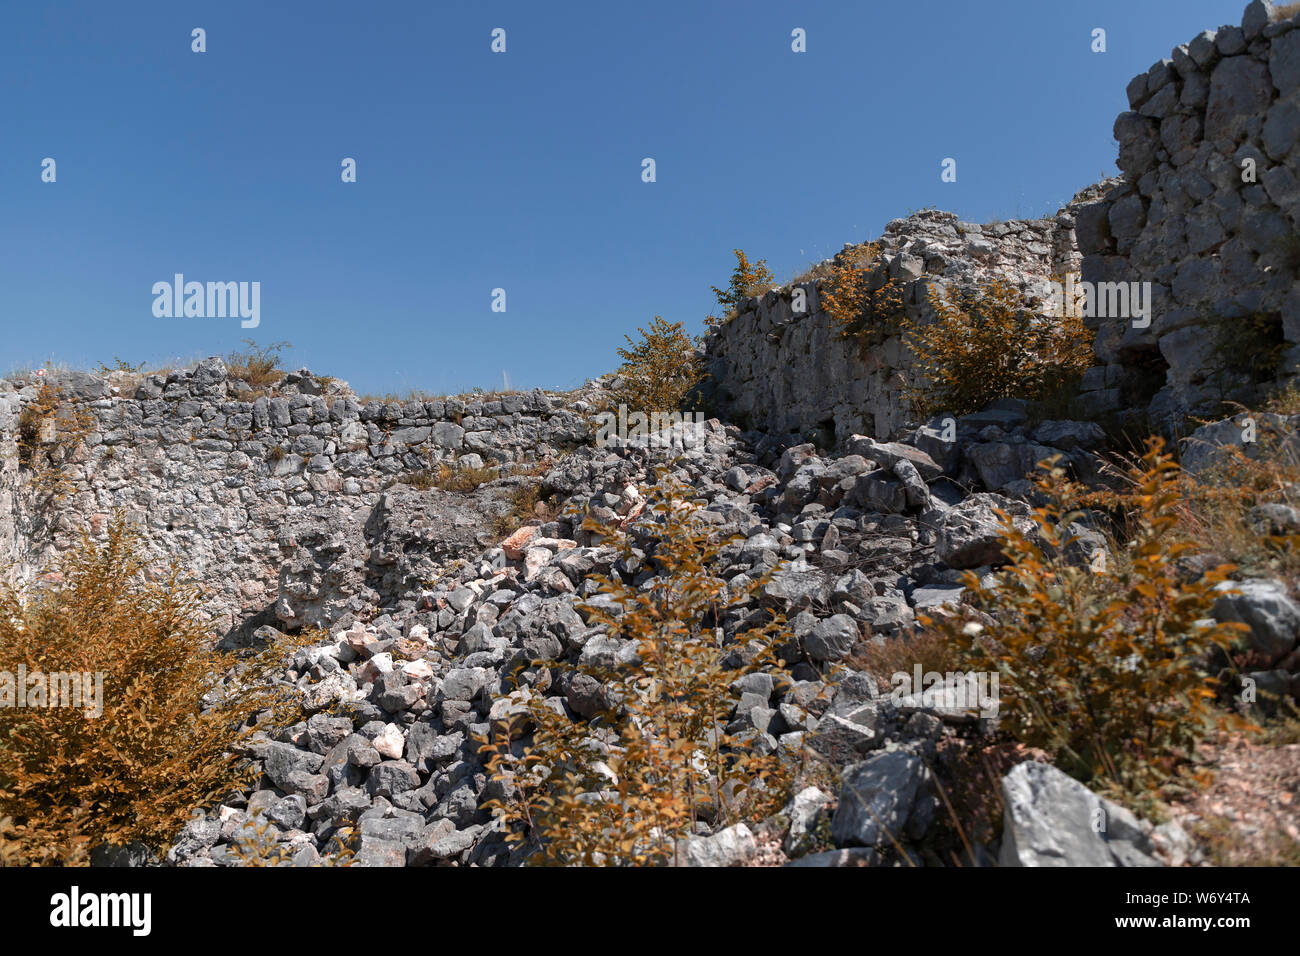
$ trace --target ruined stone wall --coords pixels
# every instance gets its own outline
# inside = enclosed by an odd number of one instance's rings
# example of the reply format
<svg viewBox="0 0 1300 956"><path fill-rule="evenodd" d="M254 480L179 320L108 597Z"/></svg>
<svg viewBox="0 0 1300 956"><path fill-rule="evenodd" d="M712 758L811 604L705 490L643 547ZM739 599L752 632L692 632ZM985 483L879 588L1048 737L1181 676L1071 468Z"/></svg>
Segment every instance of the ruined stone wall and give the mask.
<svg viewBox="0 0 1300 956"><path fill-rule="evenodd" d="M176 560L202 588L215 630L226 633L253 618L289 625L314 624L381 599L393 569L411 564L403 552L412 548L447 559L460 548L474 548L498 505L488 493L469 503L441 501L437 492L420 495L385 490L394 480L437 461L495 464L554 456L589 436L582 401L561 408L561 397L539 391L478 400L468 397L360 405L347 386L292 372L268 395L256 396L246 383L230 378L221 359L210 359L191 369L147 377L138 385L122 375L52 374L45 380L60 390L60 402L86 411L94 424L79 453L61 469L71 488L60 500L43 500L19 462L18 416L41 387L36 377L0 382L0 560L11 579L26 579L86 532L100 536L118 512L145 534L151 555Z"/></svg>
<svg viewBox="0 0 1300 956"><path fill-rule="evenodd" d="M1154 302L1149 326L1122 315L1093 318L1099 367L1084 381L1095 410L1113 410L1147 397L1155 421L1173 423L1189 412L1210 410L1225 398L1248 402L1300 369L1300 244L1296 231L1300 210L1300 17L1278 21L1266 3L1247 6L1242 24L1204 32L1134 79L1127 91L1131 108L1114 123L1123 181L1103 198L1079 208L1077 235L1083 258L1082 279L1091 282L1150 282Z"/></svg>
<svg viewBox="0 0 1300 956"><path fill-rule="evenodd" d="M912 416L904 391L913 374L913 355L896 334L862 354L856 342L843 338L833 317L820 308L820 280L812 280L743 302L736 317L708 336L706 350L713 387L707 397L716 412L750 427L776 433L795 433L827 443L839 443L856 433L888 439ZM1045 282L1077 271L1080 263L1074 240L1073 204L1053 218L978 224L959 221L955 214L929 210L889 222L880 241L882 272L902 287L904 308L912 319L924 319L931 311L927 292L936 285L965 289L997 279L1016 284L1031 303L1041 296ZM808 310L796 315L792 305L796 287L804 290Z"/></svg>

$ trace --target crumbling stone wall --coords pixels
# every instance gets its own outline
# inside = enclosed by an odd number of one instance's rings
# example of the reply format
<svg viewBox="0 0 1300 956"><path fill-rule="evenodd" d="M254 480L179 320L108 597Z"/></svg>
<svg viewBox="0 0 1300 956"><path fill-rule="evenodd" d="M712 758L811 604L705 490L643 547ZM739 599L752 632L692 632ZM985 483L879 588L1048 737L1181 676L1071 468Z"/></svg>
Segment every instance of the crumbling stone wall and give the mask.
<svg viewBox="0 0 1300 956"><path fill-rule="evenodd" d="M254 619L294 626L318 624L383 600L385 587L406 587L421 568L406 552L445 559L476 548L509 489L451 500L437 490L420 494L384 490L397 478L438 461L494 464L550 457L590 437L582 396L561 397L540 391L477 400L470 397L360 405L348 387L301 372L288 374L270 396L255 397L247 384L229 377L221 359L208 359L194 368L148 377L137 386L121 375L51 374L47 380L94 419L80 455L63 469L73 491L57 501L41 501L18 463L18 416L40 387L35 376L0 383L0 560L12 580L27 578L84 534L101 535L118 512L144 533L153 556L177 560L201 587L216 630L225 633Z"/></svg>
<svg viewBox="0 0 1300 956"><path fill-rule="evenodd" d="M813 279L742 302L736 317L708 336L706 350L711 383L705 397L714 411L745 426L778 434L793 433L827 444L839 444L855 433L890 438L912 417L904 387L913 381L913 355L897 334L862 354L857 343L842 337L834 318L820 307L820 280ZM881 276L895 280L902 288L904 309L911 318L924 321L932 312L927 295L934 286L966 289L998 279L1016 284L1031 304L1041 300L1045 282L1079 270L1073 203L1053 218L977 224L960 221L953 213L928 210L889 223L879 241ZM806 298L806 312L797 315L792 304L798 288Z"/></svg>
<svg viewBox="0 0 1300 956"><path fill-rule="evenodd" d="M1279 21L1265 2L1247 6L1241 25L1207 30L1131 81L1127 91L1131 110L1120 115L1114 126L1123 181L1102 198L1079 208L1077 235L1083 259L1082 279L1093 282L1151 282L1154 302L1149 326L1122 316L1093 319L1099 364L1084 382L1095 410L1119 409L1145 393L1156 422L1173 423L1189 412L1207 411L1225 398L1247 402L1300 370L1300 245L1296 232L1300 209L1300 16Z"/></svg>

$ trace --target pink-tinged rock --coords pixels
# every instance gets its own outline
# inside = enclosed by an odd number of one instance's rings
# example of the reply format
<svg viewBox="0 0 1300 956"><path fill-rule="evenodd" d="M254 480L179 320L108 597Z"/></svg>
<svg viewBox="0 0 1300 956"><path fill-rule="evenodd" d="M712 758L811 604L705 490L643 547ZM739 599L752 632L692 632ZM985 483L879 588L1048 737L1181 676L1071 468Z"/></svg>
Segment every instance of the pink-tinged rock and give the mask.
<svg viewBox="0 0 1300 956"><path fill-rule="evenodd" d="M644 498L636 503L626 515L620 520L619 525L620 529L625 529L644 511L645 505Z"/></svg>
<svg viewBox="0 0 1300 956"><path fill-rule="evenodd" d="M421 643L428 644L430 640L428 628L424 625L420 624L415 624L410 628L409 635L410 640Z"/></svg>
<svg viewBox="0 0 1300 956"><path fill-rule="evenodd" d="M525 581L531 582L543 568L549 563L553 556L553 552L545 548L530 548L524 553L525 573Z"/></svg>
<svg viewBox="0 0 1300 956"><path fill-rule="evenodd" d="M394 657L406 660L416 660L422 657L426 649L426 642L418 641L408 637L396 639L391 646L391 652Z"/></svg>
<svg viewBox="0 0 1300 956"><path fill-rule="evenodd" d="M390 672L394 665L390 654L385 652L376 654L363 664L357 673L358 680L363 683L372 683L380 674Z"/></svg>
<svg viewBox="0 0 1300 956"><path fill-rule="evenodd" d="M501 546L508 560L519 560L523 558L525 549L529 543L538 533L538 525L525 525L517 530L504 540Z"/></svg>
<svg viewBox="0 0 1300 956"><path fill-rule="evenodd" d="M404 664L401 669L409 680L425 682L430 681L433 676L433 672L428 660L420 659Z"/></svg>
<svg viewBox="0 0 1300 956"><path fill-rule="evenodd" d="M620 496L620 500L616 508L617 513L621 515L626 515L639 505L644 503L643 496L635 484L628 484Z"/></svg>
<svg viewBox="0 0 1300 956"><path fill-rule="evenodd" d="M553 552L557 552L570 549L576 547L576 542L566 539L544 538L539 537L534 539L530 544L530 547L536 547L545 548Z"/></svg>
<svg viewBox="0 0 1300 956"><path fill-rule="evenodd" d="M349 647L363 657L370 657L368 649L372 644L376 643L376 637L362 629L357 628L346 633L345 639Z"/></svg>
<svg viewBox="0 0 1300 956"><path fill-rule="evenodd" d="M387 724L384 729L371 741L372 745L379 754L388 759L401 759L405 748L405 737L395 724Z"/></svg>
<svg viewBox="0 0 1300 956"><path fill-rule="evenodd" d="M544 568L538 575L538 581L553 592L562 593L575 591L574 585L563 571L557 568Z"/></svg>

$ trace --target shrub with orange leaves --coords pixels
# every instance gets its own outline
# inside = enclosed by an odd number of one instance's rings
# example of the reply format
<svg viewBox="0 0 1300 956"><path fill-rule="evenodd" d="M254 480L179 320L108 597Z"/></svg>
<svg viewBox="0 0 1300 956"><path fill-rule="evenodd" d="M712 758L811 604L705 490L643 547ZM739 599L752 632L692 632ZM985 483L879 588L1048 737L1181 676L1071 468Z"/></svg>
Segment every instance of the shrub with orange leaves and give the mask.
<svg viewBox="0 0 1300 956"><path fill-rule="evenodd" d="M716 327L735 314L740 304L744 299L761 295L776 285L776 279L767 266L766 261L761 259L754 263L750 262L746 253L738 248L733 250L737 262L726 289L713 286L712 290L723 313L721 318L712 315L706 316L705 322L708 327Z"/></svg>
<svg viewBox="0 0 1300 956"><path fill-rule="evenodd" d="M718 623L725 610L755 596L764 583L760 578L736 590L709 570L725 542L695 515L700 506L689 502L690 490L661 476L638 523L650 535L649 562L661 572L640 587L626 583L615 571L600 582L605 600L588 604L589 624L627 645L615 664L579 667L579 673L600 686L605 706L587 720L570 720L560 698L543 696L537 686L515 690L516 712L495 722L481 743L494 786L504 795L490 803L514 842L529 841L537 849L527 858L531 865L670 865L676 862L678 840L693 835L699 819L721 826L745 818L761 818L779 809L787 795L787 766L777 755L759 753L724 729L738 696L733 686L741 676L772 663L775 646L788 635L781 617L771 617L740 633L744 643L724 644ZM628 547L630 533L592 527ZM524 724L532 728L529 738L512 748L511 739ZM533 662L554 672L568 668L559 662Z"/></svg>
<svg viewBox="0 0 1300 956"><path fill-rule="evenodd" d="M262 711L280 725L287 725L299 711L290 694L267 680L310 634L235 660L217 653L200 623L198 591L182 582L175 566L160 579L152 577L138 537L119 516L112 521L102 544L84 538L32 587L21 591L0 585L0 669L9 677L25 672L27 688L6 680L6 692L26 695L24 707L11 698L0 710L0 860L7 864L84 864L95 845L140 841L159 850L185 821L191 809L211 803L250 776L234 755L250 714ZM54 706L52 689L33 697L33 674L52 687L56 675L76 706ZM71 675L88 675L99 690L88 691L86 680L74 682Z"/></svg>
<svg viewBox="0 0 1300 956"><path fill-rule="evenodd" d="M1027 309L1017 288L1003 280L995 280L985 286L952 294L931 287L928 298L937 318L928 324L904 316L902 324L907 343L916 357L916 368L926 379L914 398L923 412L961 414L978 411L997 399L1012 396L1031 400L1043 398L1084 373L1093 363L1092 335L1078 315L1044 316Z"/></svg>
<svg viewBox="0 0 1300 956"><path fill-rule="evenodd" d="M1210 611L1232 567L1223 565L1191 579L1182 563L1196 548L1181 530L1182 485L1178 469L1157 439L1151 439L1145 454L1128 467L1128 487L1116 497L1126 527L1123 547L1112 538L1109 557L1082 559L1081 513L1073 509L1075 488L1059 468L1049 467L1036 482L1048 503L1033 512L1034 530L1026 534L1004 515L1004 550L1011 563L986 586L970 571L964 578L976 614L922 618L958 646L966 670L990 670L1000 676L1001 727L1024 744L1050 751L1065 770L1085 781L1097 781L1135 792L1163 780L1191 757L1194 745L1212 728L1234 724L1234 715L1213 706L1220 685L1207 666L1216 649L1227 652L1243 625L1210 621Z"/></svg>
<svg viewBox="0 0 1300 956"><path fill-rule="evenodd" d="M897 333L903 313L902 290L887 274L880 258L880 246L875 243L863 243L844 250L834 260L828 277L822 281L819 294L822 308L829 313L838 325L842 336L855 339L863 351Z"/></svg>
<svg viewBox="0 0 1300 956"><path fill-rule="evenodd" d="M85 439L94 430L94 420L78 403L65 399L61 389L43 380L34 398L24 405L19 415L18 441L19 463L28 473L28 485L37 495L39 504L43 506L59 501L76 489L67 472L67 467L79 452Z"/></svg>
<svg viewBox="0 0 1300 956"><path fill-rule="evenodd" d="M695 350L695 344L685 332L682 323L669 323L660 316L655 316L648 328L637 328L642 337L637 343L629 336L625 336L629 348L619 348L618 353L623 362L618 370L619 384L611 399L611 408L623 403L630 409L647 413L680 411L687 394L703 379L701 364Z"/></svg>

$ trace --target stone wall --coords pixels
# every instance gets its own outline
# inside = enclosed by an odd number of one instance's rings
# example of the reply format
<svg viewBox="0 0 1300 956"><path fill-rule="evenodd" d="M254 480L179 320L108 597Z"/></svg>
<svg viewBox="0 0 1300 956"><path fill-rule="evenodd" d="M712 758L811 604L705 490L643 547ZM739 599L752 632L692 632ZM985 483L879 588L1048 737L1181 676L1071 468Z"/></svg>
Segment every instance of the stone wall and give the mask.
<svg viewBox="0 0 1300 956"><path fill-rule="evenodd" d="M1096 410L1117 409L1144 394L1155 421L1174 423L1190 411L1211 411L1224 397L1247 402L1300 369L1300 242L1295 231L1300 218L1300 29L1300 17L1277 21L1266 3L1247 6L1242 24L1204 32L1133 80L1127 90L1131 108L1114 123L1123 182L1101 199L1079 208L1077 234L1083 259L1082 279L1093 282L1151 282L1154 304L1148 328L1123 316L1093 319L1099 365L1085 382Z"/></svg>
<svg viewBox="0 0 1300 956"><path fill-rule="evenodd" d="M820 307L820 280L810 280L742 302L736 317L708 336L705 349L713 385L705 398L718 413L749 427L775 433L795 433L826 445L839 444L855 433L890 438L912 417L904 389L912 378L913 355L896 334L861 355L857 342L843 338L833 318ZM1079 263L1074 237L1073 203L1052 219L1002 221L982 226L960 221L955 214L929 210L889 222L879 243L882 273L902 286L904 307L911 318L921 319L931 312L927 293L935 285L966 289L998 278L1018 285L1030 303L1042 293L1045 281L1077 271ZM801 315L792 311L795 289L803 288L808 309Z"/></svg>
<svg viewBox="0 0 1300 956"><path fill-rule="evenodd" d="M202 590L216 630L225 634L251 621L312 625L383 600L386 589L410 586L392 579L396 568L409 577L420 570L407 551L444 559L480 545L510 488L447 499L439 493L406 494L392 482L433 462L457 459L461 465L502 464L555 456L589 436L582 396L541 392L360 405L347 386L301 372L288 374L269 395L258 395L245 383L229 377L221 359L208 359L195 368L133 381L125 375L52 374L45 380L60 390L60 400L90 413L94 426L80 453L62 469L73 489L58 501L41 501L18 459L18 414L41 387L35 376L0 382L0 562L10 580L26 579L86 533L99 536L118 512L144 533L151 555L177 559Z"/></svg>

